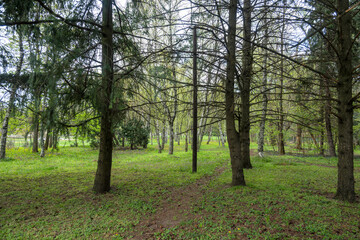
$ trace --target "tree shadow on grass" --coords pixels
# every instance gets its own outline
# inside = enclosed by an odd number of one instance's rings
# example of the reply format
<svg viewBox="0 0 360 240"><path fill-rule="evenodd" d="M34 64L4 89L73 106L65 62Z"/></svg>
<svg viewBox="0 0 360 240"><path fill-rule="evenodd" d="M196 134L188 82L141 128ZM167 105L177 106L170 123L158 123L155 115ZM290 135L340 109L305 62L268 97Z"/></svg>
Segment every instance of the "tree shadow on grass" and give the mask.
<svg viewBox="0 0 360 240"><path fill-rule="evenodd" d="M0 162L11 162L17 160L13 158L3 158L5 159L1 159Z"/></svg>

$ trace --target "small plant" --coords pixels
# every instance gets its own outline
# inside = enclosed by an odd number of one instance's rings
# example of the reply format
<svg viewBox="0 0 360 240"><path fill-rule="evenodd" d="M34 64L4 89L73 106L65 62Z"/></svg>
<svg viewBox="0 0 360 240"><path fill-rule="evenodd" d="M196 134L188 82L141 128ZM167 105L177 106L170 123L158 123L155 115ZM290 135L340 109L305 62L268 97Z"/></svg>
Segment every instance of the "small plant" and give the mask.
<svg viewBox="0 0 360 240"><path fill-rule="evenodd" d="M136 148L138 146L142 146L143 148L147 148L148 140L150 131L148 127L145 127L145 123L140 120L135 119L131 119L122 125L119 130L118 133L119 138L123 138L127 139L130 144L130 146L132 150Z"/></svg>

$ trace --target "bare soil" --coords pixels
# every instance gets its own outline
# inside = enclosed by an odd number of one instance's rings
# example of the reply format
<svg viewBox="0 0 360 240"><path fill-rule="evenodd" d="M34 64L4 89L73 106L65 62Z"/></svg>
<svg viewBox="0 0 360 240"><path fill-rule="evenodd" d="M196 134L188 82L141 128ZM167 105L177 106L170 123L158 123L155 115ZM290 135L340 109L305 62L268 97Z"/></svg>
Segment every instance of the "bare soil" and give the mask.
<svg viewBox="0 0 360 240"><path fill-rule="evenodd" d="M155 239L154 233L163 231L163 230L177 226L183 221L194 219L196 216L191 214L192 203L196 202L206 191L205 187L213 180L217 178L226 168L226 161L224 164L216 169L213 175L208 175L203 177L191 184L180 188L174 189L158 207L156 212L150 216L145 216L135 227L131 239Z"/></svg>

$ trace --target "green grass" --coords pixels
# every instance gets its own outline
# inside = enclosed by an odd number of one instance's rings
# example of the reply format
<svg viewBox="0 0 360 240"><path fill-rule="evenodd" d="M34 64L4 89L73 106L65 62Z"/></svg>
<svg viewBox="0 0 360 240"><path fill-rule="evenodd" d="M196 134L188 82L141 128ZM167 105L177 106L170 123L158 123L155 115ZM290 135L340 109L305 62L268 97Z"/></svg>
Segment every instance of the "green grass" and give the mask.
<svg viewBox="0 0 360 240"><path fill-rule="evenodd" d="M113 151L112 189L108 194L97 195L92 192L92 186L96 169L98 151L85 147L63 147L57 152L48 152L44 159L24 148L8 150L6 161L0 162L0 239L117 239L130 238L142 219L155 213L164 198L175 189L192 183L204 176L213 174L216 168L227 162L228 167L220 176L202 187L204 194L192 202L191 210L185 214L189 217L176 227L155 232L154 236L159 239L352 239L356 239L360 233L360 203L350 204L331 199L336 189L336 168L319 165L336 166L336 158L328 158L272 155L264 158L252 157L253 169L245 171L247 183L247 187L230 187L231 174L228 148L219 147L216 141L208 145L203 144L199 154L198 173L191 174L191 151L184 153L184 146L175 144L175 155L167 155L167 149L159 155L154 145L145 150L123 151ZM360 176L360 172L355 170L356 181ZM356 191L360 191L360 185L356 182ZM355 160L355 165L359 167L359 160Z"/></svg>

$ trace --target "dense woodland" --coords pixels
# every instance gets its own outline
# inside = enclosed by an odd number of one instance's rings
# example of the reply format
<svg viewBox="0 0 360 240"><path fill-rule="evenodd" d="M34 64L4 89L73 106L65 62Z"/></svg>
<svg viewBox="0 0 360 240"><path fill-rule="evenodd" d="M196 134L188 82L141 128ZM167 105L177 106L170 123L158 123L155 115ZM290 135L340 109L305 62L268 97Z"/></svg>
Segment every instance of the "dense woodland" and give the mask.
<svg viewBox="0 0 360 240"><path fill-rule="evenodd" d="M24 139L24 145L46 158L51 149L56 149L60 138L72 138L76 145L88 140L93 147L99 149L98 164L93 189L97 193L109 192L110 188L113 149L121 147L142 148L149 144L156 145L159 153L164 154L165 143L170 155L174 153L174 144L185 144L185 151L193 151L195 155L211 137L217 139L221 145L229 144L233 186L246 185L244 170L252 168L250 157L250 142L257 142L259 157L267 155L263 145L268 145L283 156L288 145L300 150L312 145L318 155L338 157L338 175L336 199L355 202L354 148L360 145L360 114L359 109L360 83L360 3L356 0L321 0L313 1L283 0L213 0L158 0L150 1L86 0L80 1L58 0L2 0L0 4L0 59L1 115L2 125L0 158L5 159L9 135L21 135Z"/></svg>

